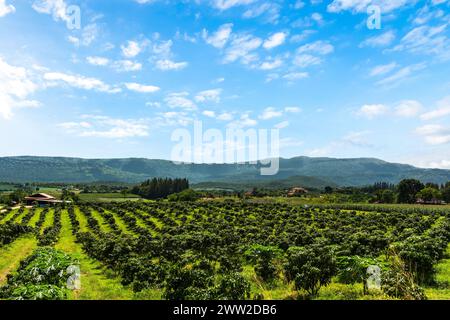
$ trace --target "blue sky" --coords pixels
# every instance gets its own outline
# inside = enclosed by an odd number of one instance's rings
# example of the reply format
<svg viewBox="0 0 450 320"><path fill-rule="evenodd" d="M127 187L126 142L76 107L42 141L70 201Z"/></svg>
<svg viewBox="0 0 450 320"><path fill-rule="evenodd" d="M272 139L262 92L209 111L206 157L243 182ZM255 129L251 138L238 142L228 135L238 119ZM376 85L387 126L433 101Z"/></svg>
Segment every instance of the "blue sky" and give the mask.
<svg viewBox="0 0 450 320"><path fill-rule="evenodd" d="M201 120L206 128L224 130L229 126L260 129L281 128L281 156L373 157L425 167L450 168L450 0L411 1L401 0L318 0L286 1L251 0L95 0L0 0L0 156L26 155L71 156L90 158L123 157L169 158L173 144L171 134L177 128L191 128L194 120ZM367 8L370 4L381 8L381 29L369 29ZM80 8L81 28L69 28L70 13L67 9L74 5Z"/></svg>

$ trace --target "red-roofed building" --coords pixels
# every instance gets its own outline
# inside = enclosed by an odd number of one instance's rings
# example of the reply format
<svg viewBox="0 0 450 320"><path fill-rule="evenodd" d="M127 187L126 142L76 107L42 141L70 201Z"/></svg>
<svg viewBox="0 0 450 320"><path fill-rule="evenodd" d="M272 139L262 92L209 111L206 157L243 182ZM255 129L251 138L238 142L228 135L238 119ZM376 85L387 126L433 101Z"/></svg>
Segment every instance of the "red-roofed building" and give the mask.
<svg viewBox="0 0 450 320"><path fill-rule="evenodd" d="M58 200L53 196L43 193L39 193L26 197L25 198L26 204L29 205L37 205L41 206L53 205L64 202L60 200Z"/></svg>

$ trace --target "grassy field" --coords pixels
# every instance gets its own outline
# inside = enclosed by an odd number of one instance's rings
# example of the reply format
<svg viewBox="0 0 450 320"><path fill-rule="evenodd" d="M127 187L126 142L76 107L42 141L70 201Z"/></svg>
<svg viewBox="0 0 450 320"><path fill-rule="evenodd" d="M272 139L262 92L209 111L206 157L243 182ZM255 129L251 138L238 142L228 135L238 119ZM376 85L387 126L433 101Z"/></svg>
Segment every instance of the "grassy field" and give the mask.
<svg viewBox="0 0 450 320"><path fill-rule="evenodd" d="M6 280L6 276L13 271L19 266L20 261L27 257L37 246L37 240L32 236L27 236L13 242L13 243L0 248L0 286L4 284Z"/></svg>
<svg viewBox="0 0 450 320"><path fill-rule="evenodd" d="M118 201L116 202L125 201L135 201L140 199L142 198L137 195L129 194L123 195L119 193L80 193L79 195L80 201L85 202L107 202Z"/></svg>

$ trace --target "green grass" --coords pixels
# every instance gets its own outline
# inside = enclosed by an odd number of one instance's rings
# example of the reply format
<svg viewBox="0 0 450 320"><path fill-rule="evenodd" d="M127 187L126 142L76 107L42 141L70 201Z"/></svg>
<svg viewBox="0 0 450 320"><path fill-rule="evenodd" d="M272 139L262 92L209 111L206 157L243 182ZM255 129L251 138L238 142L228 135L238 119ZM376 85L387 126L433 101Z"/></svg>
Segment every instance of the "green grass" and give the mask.
<svg viewBox="0 0 450 320"><path fill-rule="evenodd" d="M105 220L100 214L100 213L95 210L90 210L91 214L92 214L93 218L97 220L99 224L101 232L110 232L112 231L109 225Z"/></svg>
<svg viewBox="0 0 450 320"><path fill-rule="evenodd" d="M17 217L15 221L12 221L16 223L21 223L22 220L25 215L28 214L29 210L28 208L24 208L26 209Z"/></svg>
<svg viewBox="0 0 450 320"><path fill-rule="evenodd" d="M138 294L134 293L132 290L121 285L119 278L115 276L113 272L104 268L100 263L88 257L83 251L80 245L75 242L75 238L72 234L68 213L65 209L62 213L62 228L59 241L55 248L66 252L79 261L81 272L81 289L70 293L70 299L81 300L121 300L144 299L156 300L161 298L161 294L160 290L148 290Z"/></svg>
<svg viewBox="0 0 450 320"><path fill-rule="evenodd" d="M0 225L1 223L5 223L7 222L17 213L18 209L15 209L11 211L5 216L2 217L4 218L0 219Z"/></svg>
<svg viewBox="0 0 450 320"><path fill-rule="evenodd" d="M40 213L45 209L40 208L36 208L35 210L35 214L34 215L30 220L28 224L30 226L35 226L37 222L39 219Z"/></svg>
<svg viewBox="0 0 450 320"><path fill-rule="evenodd" d="M109 202L118 201L116 202L125 201L136 201L142 198L137 195L128 194L124 196L122 194L118 193L81 193L78 195L81 202Z"/></svg>
<svg viewBox="0 0 450 320"><path fill-rule="evenodd" d="M12 243L0 248L0 285L4 284L6 280L6 276L18 267L21 260L30 255L32 251L36 248L37 242L35 238L31 235L18 239Z"/></svg>
<svg viewBox="0 0 450 320"><path fill-rule="evenodd" d="M43 225L41 226L40 233L42 234L45 229L46 228L52 226L54 221L54 215L55 211L52 209L50 209L46 215Z"/></svg>
<svg viewBox="0 0 450 320"><path fill-rule="evenodd" d="M445 258L439 262L436 266L436 270L437 272L436 276L437 286L434 288L426 288L425 290L427 297L431 300L450 300L450 244L447 249Z"/></svg>
<svg viewBox="0 0 450 320"><path fill-rule="evenodd" d="M105 210L105 211L110 213L112 214L114 218L116 223L120 230L126 234L132 235L133 233L130 229L129 231L125 223L118 215L111 211Z"/></svg>

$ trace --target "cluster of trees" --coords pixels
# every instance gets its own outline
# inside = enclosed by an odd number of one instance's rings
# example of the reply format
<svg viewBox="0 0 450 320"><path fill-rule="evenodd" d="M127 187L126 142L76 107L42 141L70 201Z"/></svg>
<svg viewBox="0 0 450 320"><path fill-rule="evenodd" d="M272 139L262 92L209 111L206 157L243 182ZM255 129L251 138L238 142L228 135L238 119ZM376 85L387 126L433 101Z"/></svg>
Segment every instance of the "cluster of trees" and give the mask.
<svg viewBox="0 0 450 320"><path fill-rule="evenodd" d="M132 188L130 193L136 194L144 198L149 199L158 199L165 198L172 194L179 193L189 188L189 181L186 179L154 178L150 180L148 180L141 184Z"/></svg>
<svg viewBox="0 0 450 320"><path fill-rule="evenodd" d="M34 192L34 190L30 188L17 188L19 189L15 189L13 192L2 194L0 194L0 203L6 204L9 205L15 203L19 203L23 201L24 197Z"/></svg>
<svg viewBox="0 0 450 320"><path fill-rule="evenodd" d="M377 190L375 194L375 201L383 203L407 203L411 204L419 201L425 203L438 203L442 201L450 203L450 181L442 185L431 183L424 184L418 180L412 179L404 179L394 188L390 187Z"/></svg>
<svg viewBox="0 0 450 320"><path fill-rule="evenodd" d="M439 204L443 201L450 204L450 181L445 184L425 183L415 179L404 179L397 185L389 183L383 182L376 183L372 186L358 187L350 187L338 188L326 187L322 192L328 202L341 203L361 203L365 202L376 203L384 203L391 204L396 203L415 204L413 203Z"/></svg>

